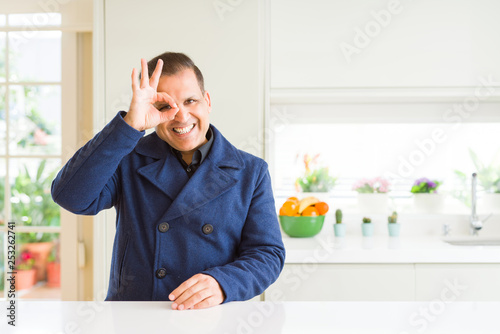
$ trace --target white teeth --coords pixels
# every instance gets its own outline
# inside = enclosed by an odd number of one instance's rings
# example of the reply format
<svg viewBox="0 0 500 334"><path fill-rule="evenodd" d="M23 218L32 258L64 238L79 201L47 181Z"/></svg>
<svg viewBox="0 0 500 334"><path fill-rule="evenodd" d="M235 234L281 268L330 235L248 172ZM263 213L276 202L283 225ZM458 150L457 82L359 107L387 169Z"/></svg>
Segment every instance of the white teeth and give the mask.
<svg viewBox="0 0 500 334"><path fill-rule="evenodd" d="M194 123L193 125L186 127L182 128L176 127L178 128L173 128L174 132L181 134L184 134L189 132L194 127Z"/></svg>

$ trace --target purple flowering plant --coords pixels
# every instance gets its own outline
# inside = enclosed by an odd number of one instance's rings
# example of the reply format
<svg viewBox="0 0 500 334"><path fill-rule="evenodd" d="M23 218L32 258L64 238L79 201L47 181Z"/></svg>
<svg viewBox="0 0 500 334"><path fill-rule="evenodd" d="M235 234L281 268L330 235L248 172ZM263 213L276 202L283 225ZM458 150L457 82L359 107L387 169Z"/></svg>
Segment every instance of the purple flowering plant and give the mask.
<svg viewBox="0 0 500 334"><path fill-rule="evenodd" d="M420 178L415 181L411 189L411 193L437 193L437 192L438 187L443 183L436 180L431 180L427 178Z"/></svg>

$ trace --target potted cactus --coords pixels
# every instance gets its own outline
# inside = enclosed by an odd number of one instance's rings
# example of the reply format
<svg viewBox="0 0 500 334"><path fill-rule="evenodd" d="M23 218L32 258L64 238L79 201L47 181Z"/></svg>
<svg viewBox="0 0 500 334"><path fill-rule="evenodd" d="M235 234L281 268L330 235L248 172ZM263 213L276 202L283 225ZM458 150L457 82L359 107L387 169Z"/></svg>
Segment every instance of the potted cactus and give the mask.
<svg viewBox="0 0 500 334"><path fill-rule="evenodd" d="M342 223L342 221L343 215L341 210L339 209L337 209L335 213L335 216L336 222L334 225L334 232L336 237L344 237L345 235L345 224Z"/></svg>
<svg viewBox="0 0 500 334"><path fill-rule="evenodd" d="M361 225L362 229L362 233L364 237L369 237L373 235L374 231L374 227L372 223L370 218L366 217L365 216L362 220L362 224Z"/></svg>
<svg viewBox="0 0 500 334"><path fill-rule="evenodd" d="M388 226L389 236L392 237L397 237L399 236L400 228L400 223L397 222L398 216L397 212L395 211L389 216L388 217Z"/></svg>

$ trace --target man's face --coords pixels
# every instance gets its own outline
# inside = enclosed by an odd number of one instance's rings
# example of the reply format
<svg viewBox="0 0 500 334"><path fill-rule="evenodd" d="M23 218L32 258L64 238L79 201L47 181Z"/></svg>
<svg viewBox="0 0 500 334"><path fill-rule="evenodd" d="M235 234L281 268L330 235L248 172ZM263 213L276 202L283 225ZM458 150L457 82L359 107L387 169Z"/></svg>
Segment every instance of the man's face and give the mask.
<svg viewBox="0 0 500 334"><path fill-rule="evenodd" d="M171 76L164 76L160 77L157 92L165 92L173 98L179 109L173 120L162 123L156 126L156 131L159 137L165 141L174 148L185 153L192 154L207 141L205 136L209 127L209 114L211 110L211 102L208 92L202 93L193 70L187 69ZM157 108L161 111L166 111L168 107L164 105L158 105Z"/></svg>

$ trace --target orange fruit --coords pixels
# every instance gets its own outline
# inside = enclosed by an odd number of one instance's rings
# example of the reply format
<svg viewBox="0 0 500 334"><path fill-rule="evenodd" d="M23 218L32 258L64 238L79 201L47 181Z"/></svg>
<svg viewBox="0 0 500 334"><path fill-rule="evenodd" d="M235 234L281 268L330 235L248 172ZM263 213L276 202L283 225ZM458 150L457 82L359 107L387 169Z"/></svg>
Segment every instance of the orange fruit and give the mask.
<svg viewBox="0 0 500 334"><path fill-rule="evenodd" d="M318 210L313 206L309 206L302 212L302 216L318 216L319 214Z"/></svg>
<svg viewBox="0 0 500 334"><path fill-rule="evenodd" d="M291 216L295 215L298 211L298 205L291 201L286 201L282 206L280 209L280 210L279 214L283 216Z"/></svg>
<svg viewBox="0 0 500 334"><path fill-rule="evenodd" d="M286 200L289 201L294 202L297 206L299 203L299 199L296 197L290 197Z"/></svg>
<svg viewBox="0 0 500 334"><path fill-rule="evenodd" d="M328 204L324 202L320 202L315 204L315 208L316 208L319 214L320 215L324 215L328 212L329 208Z"/></svg>

